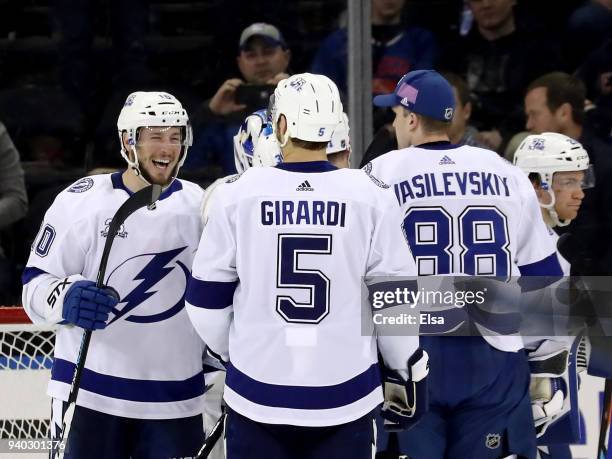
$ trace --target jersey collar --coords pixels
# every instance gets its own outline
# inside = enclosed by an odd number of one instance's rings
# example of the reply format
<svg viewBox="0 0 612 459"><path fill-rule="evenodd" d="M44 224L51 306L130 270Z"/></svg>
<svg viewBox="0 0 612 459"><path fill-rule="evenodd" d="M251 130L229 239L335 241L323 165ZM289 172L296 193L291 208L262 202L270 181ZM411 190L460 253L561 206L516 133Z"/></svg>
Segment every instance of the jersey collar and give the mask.
<svg viewBox="0 0 612 459"><path fill-rule="evenodd" d="M309 162L301 162L281 163L274 167L284 170L294 172L304 172L309 173L324 172L331 171L339 169L328 161L311 161Z"/></svg>
<svg viewBox="0 0 612 459"><path fill-rule="evenodd" d="M429 142L414 146L415 148L419 148L431 150L446 150L458 148L460 145L453 144L448 141L435 141L433 142Z"/></svg>
<svg viewBox="0 0 612 459"><path fill-rule="evenodd" d="M118 189L123 190L130 195L135 194L127 188L124 183L122 179L122 172L116 172L111 174L111 181L114 189ZM159 200L165 199L175 192L182 190L183 187L181 182L177 179L174 179L169 187L168 187L160 194Z"/></svg>

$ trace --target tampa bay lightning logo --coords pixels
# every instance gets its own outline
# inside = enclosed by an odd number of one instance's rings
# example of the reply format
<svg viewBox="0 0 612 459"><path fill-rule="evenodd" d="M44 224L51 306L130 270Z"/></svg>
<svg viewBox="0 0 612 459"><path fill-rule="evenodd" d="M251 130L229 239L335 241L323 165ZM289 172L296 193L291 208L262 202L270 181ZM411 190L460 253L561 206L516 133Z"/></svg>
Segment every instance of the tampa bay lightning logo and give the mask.
<svg viewBox="0 0 612 459"><path fill-rule="evenodd" d="M543 138L536 137L532 139L531 138L531 143L527 146L528 150L536 150L543 151L545 148L545 141L547 141Z"/></svg>
<svg viewBox="0 0 612 459"><path fill-rule="evenodd" d="M143 254L129 258L116 267L108 276L107 283L117 289L121 299L113 311L115 315L110 324L120 319L134 323L149 323L158 322L169 319L181 311L184 307L184 296L190 271L186 265L177 258L185 250L187 246L158 253Z"/></svg>
<svg viewBox="0 0 612 459"><path fill-rule="evenodd" d="M373 167L371 162L368 162L362 169L375 184L381 188L385 189L389 188L389 185L384 182L373 175L372 174L372 169Z"/></svg>
<svg viewBox="0 0 612 459"><path fill-rule="evenodd" d="M86 177L79 180L71 186L70 187L67 191L71 193L82 193L92 188L94 184L94 180L88 177Z"/></svg>

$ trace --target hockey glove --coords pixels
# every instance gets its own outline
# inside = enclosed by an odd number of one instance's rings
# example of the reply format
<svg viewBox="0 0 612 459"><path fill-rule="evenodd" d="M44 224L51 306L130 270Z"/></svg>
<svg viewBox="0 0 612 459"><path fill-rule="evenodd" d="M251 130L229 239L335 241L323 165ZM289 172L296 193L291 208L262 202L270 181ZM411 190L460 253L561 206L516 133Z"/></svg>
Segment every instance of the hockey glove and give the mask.
<svg viewBox="0 0 612 459"><path fill-rule="evenodd" d="M419 347L410 358L407 363L407 379L399 373L386 368L383 371L384 380L383 384L384 396L384 401L381 411L381 415L385 420L384 426L387 431L399 431L408 429L418 422L428 409L427 377L429 370L427 353Z"/></svg>
<svg viewBox="0 0 612 459"><path fill-rule="evenodd" d="M560 347L558 343L545 339L536 350L529 353L529 361L531 372L531 379L529 388L536 433L536 437L541 437L551 425L564 415L570 411L568 364L569 352L566 348Z"/></svg>
<svg viewBox="0 0 612 459"><path fill-rule="evenodd" d="M81 280L74 282L64 297L62 316L67 322L88 330L104 329L110 312L119 303L119 296L115 290L110 287L97 288L94 281Z"/></svg>

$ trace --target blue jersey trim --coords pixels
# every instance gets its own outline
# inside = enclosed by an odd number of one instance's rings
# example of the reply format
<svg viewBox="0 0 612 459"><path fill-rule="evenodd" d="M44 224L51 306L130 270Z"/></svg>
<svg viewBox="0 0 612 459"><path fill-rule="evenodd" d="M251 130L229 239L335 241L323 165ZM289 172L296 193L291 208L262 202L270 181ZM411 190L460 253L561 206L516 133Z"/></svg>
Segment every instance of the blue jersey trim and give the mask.
<svg viewBox="0 0 612 459"><path fill-rule="evenodd" d="M459 148L462 145L453 144L448 141L435 141L433 142L429 142L415 146L415 148L421 148L431 150L447 150Z"/></svg>
<svg viewBox="0 0 612 459"><path fill-rule="evenodd" d="M23 272L21 277L22 285L25 285L35 278L43 274L48 274L47 272L38 268L34 267L26 267Z"/></svg>
<svg viewBox="0 0 612 459"><path fill-rule="evenodd" d="M313 173L322 172L327 172L339 169L328 161L311 161L309 162L296 162L286 163L288 162L277 164L276 168L288 171L295 172Z"/></svg>
<svg viewBox="0 0 612 459"><path fill-rule="evenodd" d="M175 402L192 399L201 396L204 392L204 375L203 371L185 380L180 381L131 379L103 374L84 368L80 385L81 389L111 398L139 402L161 403L166 402ZM55 358L51 374L51 379L57 381L70 384L74 375L75 364L65 360Z"/></svg>
<svg viewBox="0 0 612 459"><path fill-rule="evenodd" d="M560 280L563 276L563 272L558 260L557 254L554 253L549 256L537 262L526 265L518 266L521 276L518 281L521 288L522 292L527 292L542 289Z"/></svg>
<svg viewBox="0 0 612 459"><path fill-rule="evenodd" d="M203 281L190 276L186 292L185 301L194 306L207 309L223 309L233 304L233 297L238 281L228 282Z"/></svg>
<svg viewBox="0 0 612 459"><path fill-rule="evenodd" d="M551 254L551 255L539 261L527 265L519 266L519 270L522 276L556 276L563 277L563 272L558 260L556 252Z"/></svg>
<svg viewBox="0 0 612 459"><path fill-rule="evenodd" d="M378 364L373 364L362 373L342 383L328 386L289 386L265 383L256 380L246 375L229 363L227 367L226 385L241 396L254 403L265 406L281 408L317 410L338 408L351 404L363 398L381 385Z"/></svg>
<svg viewBox="0 0 612 459"><path fill-rule="evenodd" d="M174 179L169 187L164 189L160 195L159 200L163 200L167 198L175 192L179 191L183 189L182 183L178 179ZM123 190L130 195L135 194L127 188L124 183L122 179L122 172L116 172L111 174L111 178L112 184L114 189L119 189Z"/></svg>

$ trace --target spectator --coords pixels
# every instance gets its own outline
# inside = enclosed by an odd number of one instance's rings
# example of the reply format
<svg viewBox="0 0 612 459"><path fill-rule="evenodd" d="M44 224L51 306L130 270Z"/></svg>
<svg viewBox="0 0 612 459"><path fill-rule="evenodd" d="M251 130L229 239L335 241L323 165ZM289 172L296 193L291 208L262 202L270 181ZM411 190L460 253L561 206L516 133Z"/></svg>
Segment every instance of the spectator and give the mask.
<svg viewBox="0 0 612 459"><path fill-rule="evenodd" d="M612 213L610 205L612 201L612 184L610 180L612 173L612 149L584 127L585 86L578 78L562 72L553 72L536 79L528 86L524 101L527 120L526 128L532 133L555 132L563 134L581 143L587 151L595 170L595 187L585 191L585 197L578 217L561 232L571 233L573 250L568 259L571 265L573 274L588 275L612 275Z"/></svg>
<svg viewBox="0 0 612 459"><path fill-rule="evenodd" d="M607 39L612 38L612 0L590 0L571 14L568 21L564 51L564 55L568 60L568 69L572 71L581 64L586 56L604 43Z"/></svg>
<svg viewBox="0 0 612 459"><path fill-rule="evenodd" d="M593 52L581 66L577 70L575 75L585 83L587 90L587 96L589 100L593 102L595 106L587 111L585 124L607 142L612 144L612 38L610 38L603 45Z"/></svg>
<svg viewBox="0 0 612 459"><path fill-rule="evenodd" d="M466 36L450 43L443 54L440 67L464 75L473 97L472 121L481 132L480 140L490 148L499 152L512 135L521 129L522 119L520 99L525 87L532 79L549 71L557 70L559 61L558 52L553 42L539 35L537 30L529 29L516 21L514 12L515 0L466 0L472 12L475 26Z"/></svg>
<svg viewBox="0 0 612 459"><path fill-rule="evenodd" d="M405 0L373 0L371 17L372 31L372 63L373 75L372 86L374 95L393 91L397 82L403 75L412 70L432 68L435 58L436 46L433 34L425 29L414 27L407 27L401 22ZM348 40L346 27L334 32L324 40L315 56L311 69L313 73L323 74L331 78L337 85L341 93L347 94L347 56Z"/></svg>
<svg viewBox="0 0 612 459"><path fill-rule="evenodd" d="M151 77L147 62L147 56L144 40L148 27L148 0L111 0L104 2L93 0L84 0L76 2L69 0L56 0L53 4L53 13L59 37L58 49L60 77L64 90L78 102L86 116L96 118L100 115L96 101L103 102L106 96L100 88L110 89L108 82L112 81L112 88L116 90L118 85L129 90L135 87L149 82ZM111 16L114 59L109 65L99 65L93 47L96 15L100 15L100 7L103 11L102 16ZM108 69L113 70L110 74L104 72Z"/></svg>
<svg viewBox="0 0 612 459"><path fill-rule="evenodd" d="M478 130L473 126L469 124L472 111L472 104L468 86L464 79L458 75L453 73L448 72L442 74L446 80L450 83L453 88L455 99L455 109L449 133L451 143L459 145L467 145L485 148L487 147L478 140Z"/></svg>
<svg viewBox="0 0 612 459"><path fill-rule="evenodd" d="M25 215L27 210L27 198L24 179L24 173L20 163L19 154L12 141L4 125L0 122L0 230L5 230ZM9 300L13 277L13 269L0 244L0 305Z"/></svg>
<svg viewBox="0 0 612 459"><path fill-rule="evenodd" d="M238 55L236 61L242 78L231 78L225 81L210 100L205 101L201 110L194 116L195 135L194 144L186 164L187 169L201 168L208 165L209 156L215 159L222 167L224 174L236 173L233 154L233 139L243 119L254 110L265 108L267 106L250 107L236 100L237 89L242 85L266 85L275 86L281 80L288 77L286 72L289 65L291 54L281 33L275 26L264 23L254 23L244 29L240 37Z"/></svg>

